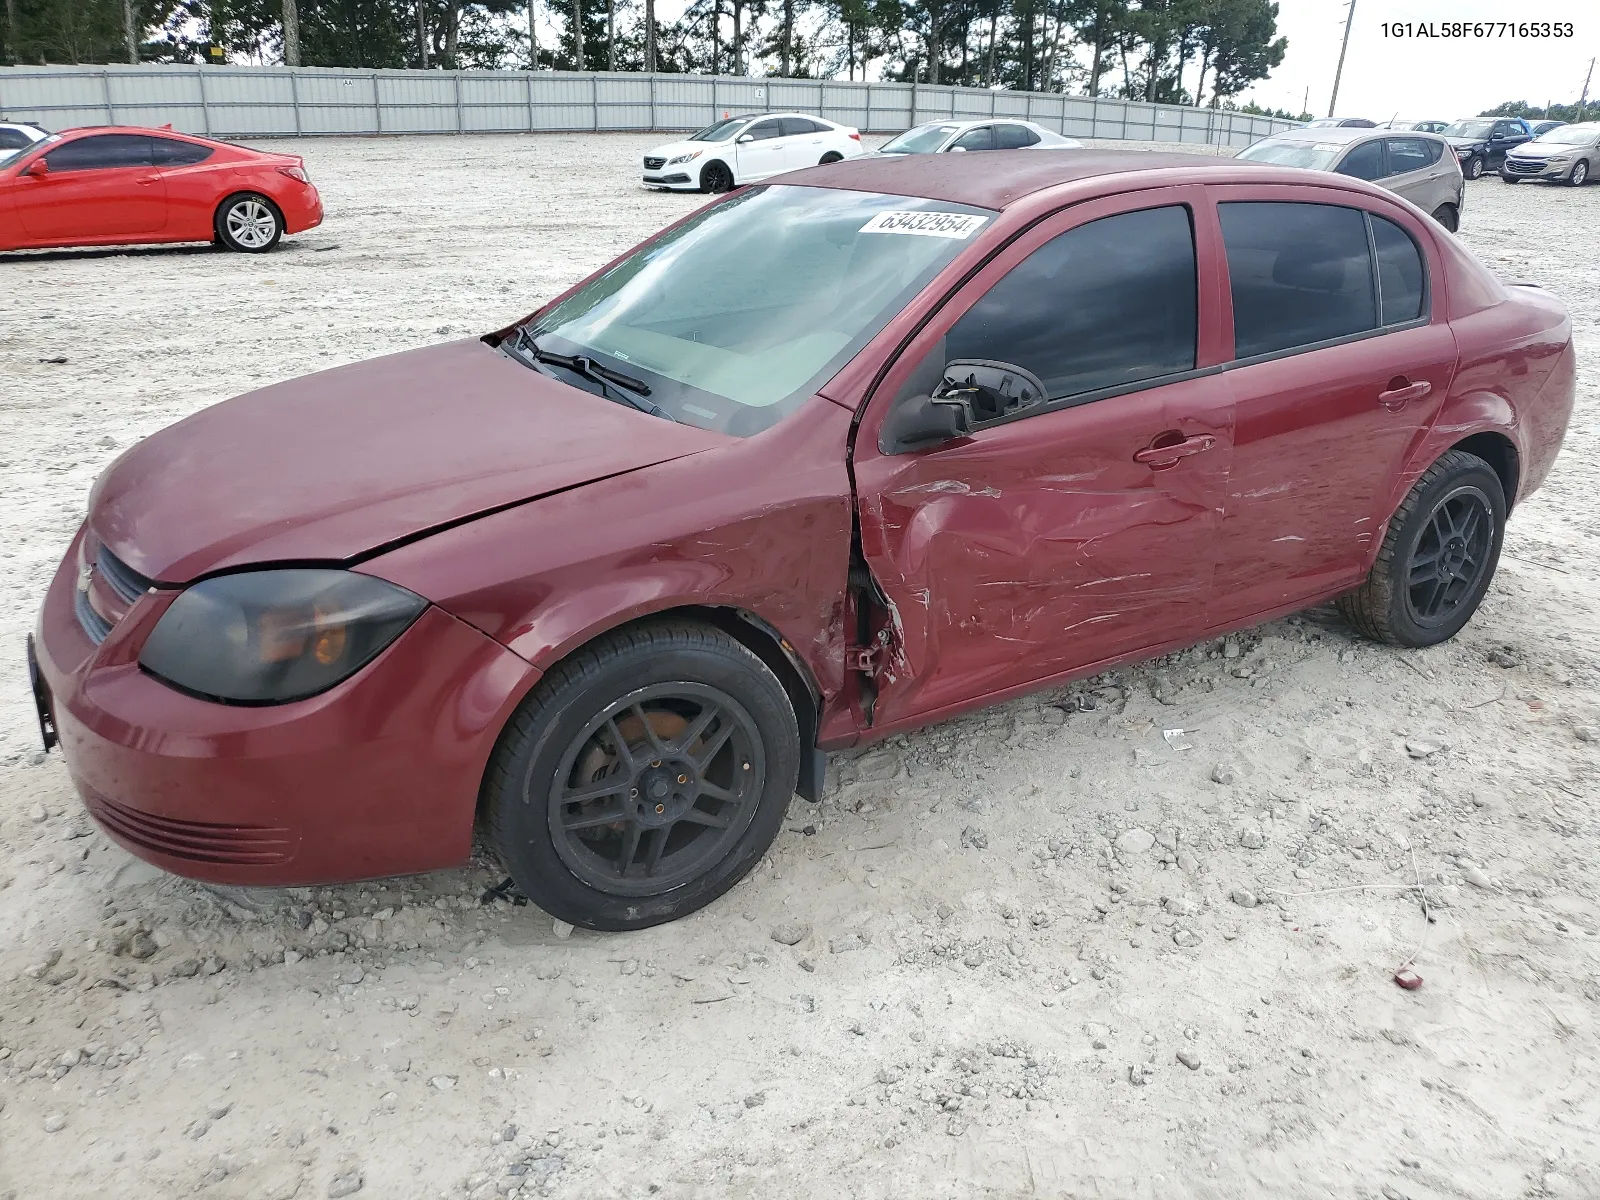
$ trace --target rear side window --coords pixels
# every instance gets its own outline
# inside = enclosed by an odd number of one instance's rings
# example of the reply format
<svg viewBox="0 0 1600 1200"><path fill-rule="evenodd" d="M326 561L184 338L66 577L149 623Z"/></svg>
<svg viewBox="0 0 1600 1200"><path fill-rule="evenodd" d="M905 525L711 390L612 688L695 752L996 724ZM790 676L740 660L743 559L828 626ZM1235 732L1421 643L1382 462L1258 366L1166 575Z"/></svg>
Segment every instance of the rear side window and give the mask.
<svg viewBox="0 0 1600 1200"><path fill-rule="evenodd" d="M1425 169L1437 160L1437 155L1430 154L1430 144L1423 139L1407 138L1395 138L1388 141L1389 166L1389 174L1401 174Z"/></svg>
<svg viewBox="0 0 1600 1200"><path fill-rule="evenodd" d="M1023 125L1005 124L995 127L995 144L997 149L1010 149L1026 147L1037 143L1040 139L1036 133Z"/></svg>
<svg viewBox="0 0 1600 1200"><path fill-rule="evenodd" d="M151 166L151 139L148 135L108 134L82 138L62 145L48 153L46 157L50 171L55 172L145 166Z"/></svg>
<svg viewBox="0 0 1600 1200"><path fill-rule="evenodd" d="M1386 326L1404 323L1417 319L1423 314L1424 298L1424 269L1420 251L1409 235L1397 225L1385 218L1369 214L1373 237L1373 246L1377 265L1382 324Z"/></svg>
<svg viewBox="0 0 1600 1200"><path fill-rule="evenodd" d="M1314 344L1373 329L1377 324L1377 305L1365 216L1360 210L1334 205L1285 202L1222 202L1218 207L1230 277L1235 329L1235 358L1243 359Z"/></svg>
<svg viewBox="0 0 1600 1200"><path fill-rule="evenodd" d="M986 126L981 126L967 131L953 143L951 149L959 148L970 151L982 151L995 149L993 128Z"/></svg>
<svg viewBox="0 0 1600 1200"><path fill-rule="evenodd" d="M186 142L165 138L151 138L153 163L158 166L182 166L193 165L206 160L213 154L213 148L201 144Z"/></svg>
<svg viewBox="0 0 1600 1200"><path fill-rule="evenodd" d="M1196 362L1197 284L1193 236L1188 209L1175 205L1102 218L1057 236L1011 270L955 324L945 338L946 359L991 359L1019 366L1038 376L1051 400L1077 396L1192 370Z"/></svg>
<svg viewBox="0 0 1600 1200"><path fill-rule="evenodd" d="M1382 140L1376 139L1357 146L1348 152L1337 168L1338 173L1366 180L1375 180L1383 177L1386 173Z"/></svg>

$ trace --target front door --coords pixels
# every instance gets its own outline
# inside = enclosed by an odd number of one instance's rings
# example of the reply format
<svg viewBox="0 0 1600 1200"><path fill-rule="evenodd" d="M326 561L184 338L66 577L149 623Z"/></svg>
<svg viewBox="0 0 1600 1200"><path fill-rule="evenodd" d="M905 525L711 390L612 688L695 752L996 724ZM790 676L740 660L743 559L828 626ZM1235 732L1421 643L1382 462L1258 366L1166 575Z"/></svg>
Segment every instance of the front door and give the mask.
<svg viewBox="0 0 1600 1200"><path fill-rule="evenodd" d="M1218 211L1228 263L1237 356L1226 372L1236 408L1233 460L1219 547L1211 625L1233 623L1358 582L1388 515L1400 464L1431 423L1451 383L1456 353L1453 335L1428 282L1439 275L1426 250L1432 238L1408 211L1374 201L1384 212L1352 207L1349 194L1326 192L1331 203L1306 203L1305 189L1217 188ZM1294 202L1267 199L1276 193L1298 197Z"/></svg>
<svg viewBox="0 0 1600 1200"><path fill-rule="evenodd" d="M151 137L140 134L104 134L75 139L51 149L44 157L49 169L45 175L24 175L17 180L13 190L18 218L29 241L38 243L132 237L160 232L167 224L166 186L152 163Z"/></svg>
<svg viewBox="0 0 1600 1200"><path fill-rule="evenodd" d="M863 556L890 606L888 646L876 673L875 725L959 707L1147 648L1189 639L1201 628L1210 592L1217 521L1226 482L1232 436L1229 391L1217 365L1216 305L1199 301L1220 276L1213 238L1193 236L1200 188L1168 188L1083 204L1036 225L992 260L950 300L901 355L874 393L857 439L854 460ZM897 405L964 379L972 361L1004 363L1034 380L1043 398L982 405L969 435L929 449L897 452L882 427Z"/></svg>
<svg viewBox="0 0 1600 1200"><path fill-rule="evenodd" d="M767 118L753 124L737 139L736 146L738 179L741 183L765 178L789 169L786 159L789 144L782 136L781 119Z"/></svg>

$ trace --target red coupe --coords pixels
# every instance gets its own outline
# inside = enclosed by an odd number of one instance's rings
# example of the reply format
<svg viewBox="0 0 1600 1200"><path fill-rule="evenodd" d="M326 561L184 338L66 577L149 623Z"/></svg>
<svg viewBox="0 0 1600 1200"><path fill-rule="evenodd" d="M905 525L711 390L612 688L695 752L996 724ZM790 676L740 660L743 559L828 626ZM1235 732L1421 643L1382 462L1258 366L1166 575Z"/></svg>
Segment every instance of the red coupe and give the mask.
<svg viewBox="0 0 1600 1200"><path fill-rule="evenodd" d="M104 473L41 610L35 689L46 742L58 739L89 812L133 853L181 874L230 883L314 884L460 864L480 823L526 895L565 921L611 930L650 926L705 906L760 860L795 794L819 795L825 750L848 747L1335 598L1359 633L1403 646L1429 646L1459 631L1490 586L1509 509L1539 487L1557 455L1575 396L1569 317L1546 291L1502 284L1427 215L1391 193L1348 177L1174 154L1085 151L857 159L742 189L691 214L507 330L279 384L203 411L131 448Z"/></svg>
<svg viewBox="0 0 1600 1200"><path fill-rule="evenodd" d="M0 251L30 248L214 241L234 251L263 252L272 249L285 233L297 233L321 224L322 203L298 156L267 153L172 131L119 126L70 130L17 150L0 150Z"/></svg>

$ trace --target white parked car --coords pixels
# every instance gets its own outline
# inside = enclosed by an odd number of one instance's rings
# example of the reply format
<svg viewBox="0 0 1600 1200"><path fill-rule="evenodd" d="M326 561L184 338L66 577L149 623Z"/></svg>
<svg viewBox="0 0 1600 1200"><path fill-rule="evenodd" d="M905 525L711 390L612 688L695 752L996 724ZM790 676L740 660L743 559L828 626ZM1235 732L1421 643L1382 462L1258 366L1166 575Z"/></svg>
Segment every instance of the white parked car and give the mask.
<svg viewBox="0 0 1600 1200"><path fill-rule="evenodd" d="M1083 144L1028 121L1007 119L929 122L909 129L878 149L876 154L887 155L963 152L1002 149L1081 149Z"/></svg>
<svg viewBox="0 0 1600 1200"><path fill-rule="evenodd" d="M50 136L47 131L31 124L17 123L0 123L0 162L7 160L17 153Z"/></svg>
<svg viewBox="0 0 1600 1200"><path fill-rule="evenodd" d="M756 113L727 117L683 140L658 147L645 154L643 182L646 187L722 193L736 186L793 170L859 156L862 152L859 130L802 113Z"/></svg>

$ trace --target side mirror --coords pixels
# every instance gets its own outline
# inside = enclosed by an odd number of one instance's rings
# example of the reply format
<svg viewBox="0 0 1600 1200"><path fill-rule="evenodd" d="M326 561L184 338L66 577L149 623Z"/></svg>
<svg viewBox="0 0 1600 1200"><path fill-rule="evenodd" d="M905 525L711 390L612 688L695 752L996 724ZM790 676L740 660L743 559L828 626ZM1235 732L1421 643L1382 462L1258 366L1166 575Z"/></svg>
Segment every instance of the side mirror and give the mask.
<svg viewBox="0 0 1600 1200"><path fill-rule="evenodd" d="M43 178L49 174L49 168L48 163L45 157L41 156L32 163L23 173L28 176L39 178Z"/></svg>
<svg viewBox="0 0 1600 1200"><path fill-rule="evenodd" d="M972 423L994 420L1043 402L1047 396L1046 388L1034 374L1014 364L994 360L956 359L946 364L942 381L935 391L935 398L961 399L964 403Z"/></svg>
<svg viewBox="0 0 1600 1200"><path fill-rule="evenodd" d="M744 144L752 142L757 139L755 139L752 133L746 133L739 136L736 140L736 144Z"/></svg>
<svg viewBox="0 0 1600 1200"><path fill-rule="evenodd" d="M952 146L949 152L953 153L960 152L967 152L968 148L960 145Z"/></svg>
<svg viewBox="0 0 1600 1200"><path fill-rule="evenodd" d="M968 408L964 400L955 398L937 399L927 395L917 395L902 401L892 410L881 431L879 442L881 452L892 455L930 447L962 437L970 430L971 422Z"/></svg>

